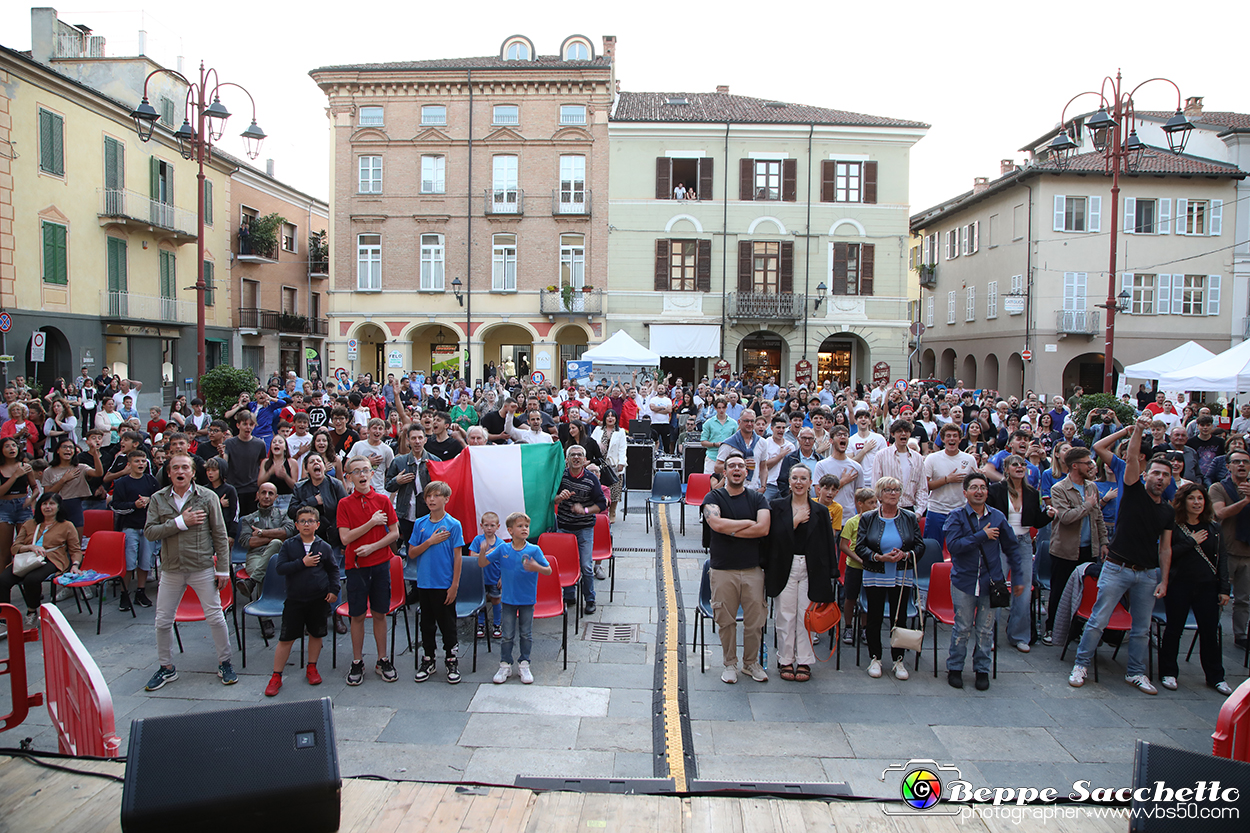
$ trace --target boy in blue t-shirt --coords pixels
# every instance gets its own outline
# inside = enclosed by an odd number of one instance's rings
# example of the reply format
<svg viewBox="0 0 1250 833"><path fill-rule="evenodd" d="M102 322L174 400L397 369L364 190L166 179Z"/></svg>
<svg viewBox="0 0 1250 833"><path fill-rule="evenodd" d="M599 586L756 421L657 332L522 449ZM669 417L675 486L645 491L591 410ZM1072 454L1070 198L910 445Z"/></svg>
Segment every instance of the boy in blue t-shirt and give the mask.
<svg viewBox="0 0 1250 833"><path fill-rule="evenodd" d="M484 550L478 554L478 564L484 568L489 564L499 567L501 577L503 622L500 666L493 678L493 683L502 684L511 676L513 643L520 633L519 676L524 685L533 682L529 661L532 644L532 624L537 594L538 574L551 575L552 569L539 547L527 542L530 524L529 516L521 512L513 512L505 521L512 541L500 544L488 553Z"/></svg>
<svg viewBox="0 0 1250 833"><path fill-rule="evenodd" d="M422 556L418 567L417 592L421 618L420 624L423 655L414 678L417 683L427 681L435 669L436 626L442 633L448 683L455 684L461 681L455 651L457 644L455 604L461 570L461 549L464 545L461 523L444 511L452 492L449 485L441 481L432 481L422 491L429 515L416 521L409 543L408 557Z"/></svg>
<svg viewBox="0 0 1250 833"><path fill-rule="evenodd" d="M501 639L501 620L500 569L494 565L487 565L483 577L486 601L492 608L492 619L493 623L492 638ZM480 519L481 534L477 535L469 545L470 552L475 556L492 551L500 542L496 534L500 525L498 515L493 512L484 512ZM478 616L476 636L480 638L486 635L486 611L484 607Z"/></svg>

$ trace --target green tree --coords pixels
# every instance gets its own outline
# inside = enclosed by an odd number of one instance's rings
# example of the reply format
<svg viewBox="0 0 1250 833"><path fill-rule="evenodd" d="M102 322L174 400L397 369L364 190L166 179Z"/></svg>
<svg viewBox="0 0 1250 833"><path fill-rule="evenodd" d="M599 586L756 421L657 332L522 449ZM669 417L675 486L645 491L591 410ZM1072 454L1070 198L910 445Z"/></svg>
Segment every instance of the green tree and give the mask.
<svg viewBox="0 0 1250 833"><path fill-rule="evenodd" d="M205 373L201 380L200 387L205 403L205 410L216 418L220 418L225 412L236 403L241 392L251 393L255 391L259 383L252 369L238 368L223 364L215 367Z"/></svg>

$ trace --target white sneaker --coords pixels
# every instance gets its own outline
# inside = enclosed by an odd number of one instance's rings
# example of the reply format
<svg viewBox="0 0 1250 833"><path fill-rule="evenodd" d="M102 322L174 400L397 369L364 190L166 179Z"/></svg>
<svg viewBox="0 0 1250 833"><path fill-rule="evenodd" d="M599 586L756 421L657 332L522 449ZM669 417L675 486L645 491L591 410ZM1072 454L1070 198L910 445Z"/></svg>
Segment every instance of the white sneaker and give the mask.
<svg viewBox="0 0 1250 833"><path fill-rule="evenodd" d="M521 661L519 664L519 676L522 683L527 685L533 683L534 679L530 669L530 665L528 661Z"/></svg>
<svg viewBox="0 0 1250 833"><path fill-rule="evenodd" d="M879 658L872 658L867 670L868 675L872 678L880 678L882 675L882 664Z"/></svg>
<svg viewBox="0 0 1250 833"><path fill-rule="evenodd" d="M606 569L604 567L601 561L594 566L594 575L597 580L606 580L608 577Z"/></svg>
<svg viewBox="0 0 1250 833"><path fill-rule="evenodd" d="M38 611L27 611L24 615L23 621L24 629L27 630L37 627L38 623Z"/></svg>
<svg viewBox="0 0 1250 833"><path fill-rule="evenodd" d="M904 681L909 678L909 673L905 666L905 661L901 660L893 662L893 674L896 680Z"/></svg>
<svg viewBox="0 0 1250 833"><path fill-rule="evenodd" d="M725 665L722 672L721 679L724 683L732 684L736 683L738 678L736 665Z"/></svg>
<svg viewBox="0 0 1250 833"><path fill-rule="evenodd" d="M1221 681L1212 686L1212 688L1222 695L1227 696L1231 695L1233 690L1229 684L1225 681Z"/></svg>
<svg viewBox="0 0 1250 833"><path fill-rule="evenodd" d="M1152 684L1147 676L1143 674L1125 677L1126 682L1136 687L1147 694L1154 695L1158 693L1157 688Z"/></svg>
<svg viewBox="0 0 1250 833"><path fill-rule="evenodd" d="M749 666L744 666L744 671L750 675L755 682L767 682L769 678L764 668L760 664L756 663Z"/></svg>
<svg viewBox="0 0 1250 833"><path fill-rule="evenodd" d="M1163 676L1161 680L1161 685L1166 689L1173 691L1178 690L1178 682L1176 677L1170 676Z"/></svg>
<svg viewBox="0 0 1250 833"><path fill-rule="evenodd" d="M1078 665L1074 665L1073 669L1069 677L1069 685L1075 688L1079 688L1085 684L1087 673L1086 667Z"/></svg>
<svg viewBox="0 0 1250 833"><path fill-rule="evenodd" d="M1022 641L1015 644L1015 648L1022 653L1029 653L1031 649L1030 643Z"/></svg>
<svg viewBox="0 0 1250 833"><path fill-rule="evenodd" d="M497 671L492 679L495 684L503 684L511 675L512 671L512 667L510 663L505 663L501 662Z"/></svg>

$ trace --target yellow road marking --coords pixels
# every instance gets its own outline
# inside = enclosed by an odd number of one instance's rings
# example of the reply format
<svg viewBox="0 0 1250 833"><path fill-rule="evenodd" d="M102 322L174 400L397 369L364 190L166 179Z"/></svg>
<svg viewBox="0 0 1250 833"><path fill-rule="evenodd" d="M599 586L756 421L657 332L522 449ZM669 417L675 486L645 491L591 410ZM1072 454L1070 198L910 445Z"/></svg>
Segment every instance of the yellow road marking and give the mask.
<svg viewBox="0 0 1250 833"><path fill-rule="evenodd" d="M685 754L679 703L679 651L682 637L678 629L678 603L675 591L676 584L673 569L671 531L667 523L667 507L662 504L657 507L661 544L661 563L660 578L662 582L665 611L665 651L657 660L663 663L663 699L666 751L670 773L678 792L685 792L688 786L685 768Z"/></svg>

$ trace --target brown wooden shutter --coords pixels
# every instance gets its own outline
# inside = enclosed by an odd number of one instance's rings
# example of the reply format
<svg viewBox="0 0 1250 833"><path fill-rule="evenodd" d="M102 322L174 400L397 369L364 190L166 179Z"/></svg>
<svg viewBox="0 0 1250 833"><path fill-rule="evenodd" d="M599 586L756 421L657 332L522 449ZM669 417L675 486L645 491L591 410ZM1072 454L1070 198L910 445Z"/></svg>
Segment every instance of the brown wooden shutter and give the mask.
<svg viewBox="0 0 1250 833"><path fill-rule="evenodd" d="M875 252L874 244L860 244L860 270L859 295L864 296L873 296L873 287Z"/></svg>
<svg viewBox="0 0 1250 833"><path fill-rule="evenodd" d="M797 160L791 159L785 159L782 163L782 201L797 201Z"/></svg>
<svg viewBox="0 0 1250 833"><path fill-rule="evenodd" d="M877 204L877 198L878 163L874 161L863 162L863 176L862 180L863 192L863 197L862 202L866 204Z"/></svg>
<svg viewBox="0 0 1250 833"><path fill-rule="evenodd" d="M665 291L669 289L670 283L670 250L671 242L666 239L656 240L656 253L654 283L655 291Z"/></svg>
<svg viewBox="0 0 1250 833"><path fill-rule="evenodd" d="M740 241L738 255L738 292L753 292L753 245L751 241Z"/></svg>
<svg viewBox="0 0 1250 833"><path fill-rule="evenodd" d="M749 158L744 158L740 160L740 192L739 196L740 200L748 201L753 200L754 194L753 186L754 174L754 161Z"/></svg>
<svg viewBox="0 0 1250 833"><path fill-rule="evenodd" d="M779 270L779 293L793 293L794 253L794 243L790 241L782 241L780 245Z"/></svg>
<svg viewBox="0 0 1250 833"><path fill-rule="evenodd" d="M823 160L821 163L821 183L820 202L831 202L835 202L835 188L836 162L833 160Z"/></svg>
<svg viewBox="0 0 1250 833"><path fill-rule="evenodd" d="M848 244L835 242L831 294L843 296L847 294L847 278Z"/></svg>
<svg viewBox="0 0 1250 833"><path fill-rule="evenodd" d="M713 159L709 158L702 158L698 160L698 194L701 200L709 200L714 198L713 189Z"/></svg>
<svg viewBox="0 0 1250 833"><path fill-rule="evenodd" d="M656 162L656 199L672 199L671 169L671 160L667 157L657 157Z"/></svg>
<svg viewBox="0 0 1250 833"><path fill-rule="evenodd" d="M697 245L696 270L696 291L711 292L711 262L712 242L708 240L698 240Z"/></svg>

